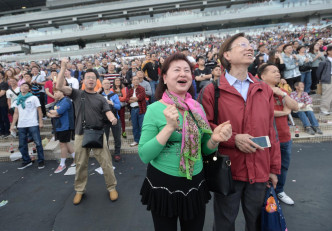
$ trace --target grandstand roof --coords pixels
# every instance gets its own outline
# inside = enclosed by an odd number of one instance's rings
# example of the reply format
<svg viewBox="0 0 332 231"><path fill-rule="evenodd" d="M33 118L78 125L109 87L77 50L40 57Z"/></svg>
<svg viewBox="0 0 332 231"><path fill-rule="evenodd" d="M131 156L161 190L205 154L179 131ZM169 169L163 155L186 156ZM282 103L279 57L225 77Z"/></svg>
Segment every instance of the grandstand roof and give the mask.
<svg viewBox="0 0 332 231"><path fill-rule="evenodd" d="M8 11L22 9L22 7L30 8L35 7L45 6L46 4L46 0L0 0L1 10L4 11Z"/></svg>

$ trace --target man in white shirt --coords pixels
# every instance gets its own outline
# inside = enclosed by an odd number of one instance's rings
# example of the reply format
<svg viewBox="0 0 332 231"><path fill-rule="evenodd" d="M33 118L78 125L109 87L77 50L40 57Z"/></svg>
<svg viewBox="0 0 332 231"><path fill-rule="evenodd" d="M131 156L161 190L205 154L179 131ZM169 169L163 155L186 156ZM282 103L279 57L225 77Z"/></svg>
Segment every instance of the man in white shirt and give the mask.
<svg viewBox="0 0 332 231"><path fill-rule="evenodd" d="M79 89L79 83L77 79L72 77L71 75L71 71L68 69L66 69L65 74L65 78L68 83L69 86L74 89Z"/></svg>
<svg viewBox="0 0 332 231"><path fill-rule="evenodd" d="M44 162L44 157L43 148L40 135L40 129L43 125L41 106L38 98L30 93L31 85L25 82L21 86L21 92L17 99L12 103L12 107L15 107L15 111L13 116L13 120L10 129L13 133L16 122L19 121L17 126L19 134L19 149L22 155L23 162L21 167L17 169L24 169L32 165L32 162L29 155L28 150L28 142L27 144L28 133L31 135L36 145L38 157L38 169L42 169L45 167Z"/></svg>

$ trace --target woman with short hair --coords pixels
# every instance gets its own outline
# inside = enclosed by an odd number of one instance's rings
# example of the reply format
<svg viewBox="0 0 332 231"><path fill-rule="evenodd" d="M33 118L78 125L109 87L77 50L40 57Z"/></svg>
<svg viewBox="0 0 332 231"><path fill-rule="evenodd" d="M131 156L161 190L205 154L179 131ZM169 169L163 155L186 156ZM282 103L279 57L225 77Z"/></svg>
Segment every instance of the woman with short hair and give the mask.
<svg viewBox="0 0 332 231"><path fill-rule="evenodd" d="M201 155L214 153L219 143L228 140L232 132L229 121L218 126L212 131L202 106L197 101L193 99L194 91L192 84L192 75L193 67L184 54L176 53L165 59L155 96L157 101L149 106L144 119L138 152L143 162L148 163L147 174L140 192L142 196L141 202L151 211L156 231L170 231L177 230L177 222L179 218L182 231L203 231L206 203L210 200L211 196L208 190L202 169L203 165Z"/></svg>

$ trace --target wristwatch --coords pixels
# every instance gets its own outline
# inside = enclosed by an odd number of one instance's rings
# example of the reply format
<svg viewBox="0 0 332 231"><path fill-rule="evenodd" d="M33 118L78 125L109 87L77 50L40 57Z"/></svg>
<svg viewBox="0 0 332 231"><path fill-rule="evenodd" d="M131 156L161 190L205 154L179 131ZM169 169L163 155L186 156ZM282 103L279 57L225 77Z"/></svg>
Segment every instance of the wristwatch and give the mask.
<svg viewBox="0 0 332 231"><path fill-rule="evenodd" d="M286 94L288 93L284 92L283 91L282 98L284 98L288 95Z"/></svg>

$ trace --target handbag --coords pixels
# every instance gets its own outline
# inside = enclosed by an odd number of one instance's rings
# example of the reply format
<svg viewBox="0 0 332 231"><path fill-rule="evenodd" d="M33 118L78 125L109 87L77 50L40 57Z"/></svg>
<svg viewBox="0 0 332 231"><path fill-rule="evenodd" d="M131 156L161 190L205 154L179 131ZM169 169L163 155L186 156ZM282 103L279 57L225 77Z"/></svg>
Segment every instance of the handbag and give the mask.
<svg viewBox="0 0 332 231"><path fill-rule="evenodd" d="M287 231L285 219L282 212L281 208L276 195L274 188L271 186L266 192L264 203L262 208L260 209L262 210L261 217L261 231Z"/></svg>
<svg viewBox="0 0 332 231"><path fill-rule="evenodd" d="M231 162L228 155L221 155L217 150L214 155L212 154L207 156L203 155L203 165L204 173L207 184L209 191L221 194L226 196L234 192L233 180L231 170ZM218 87L216 82L213 83L215 90L215 100L214 123L217 124L218 108L218 101L220 94Z"/></svg>
<svg viewBox="0 0 332 231"><path fill-rule="evenodd" d="M82 93L81 102L81 113L83 113L82 122L82 126L84 131L82 145L83 148L103 148L103 142L104 130L102 129L96 129L89 127L86 126L85 115L85 101L84 92Z"/></svg>
<svg viewBox="0 0 332 231"><path fill-rule="evenodd" d="M305 62L303 65L299 66L299 71L302 72L306 72L311 70L312 68L312 62Z"/></svg>
<svg viewBox="0 0 332 231"><path fill-rule="evenodd" d="M316 94L321 95L322 95L322 83L321 82L317 84L317 87Z"/></svg>

